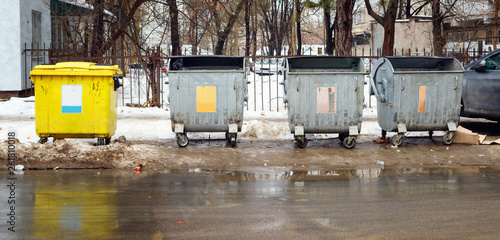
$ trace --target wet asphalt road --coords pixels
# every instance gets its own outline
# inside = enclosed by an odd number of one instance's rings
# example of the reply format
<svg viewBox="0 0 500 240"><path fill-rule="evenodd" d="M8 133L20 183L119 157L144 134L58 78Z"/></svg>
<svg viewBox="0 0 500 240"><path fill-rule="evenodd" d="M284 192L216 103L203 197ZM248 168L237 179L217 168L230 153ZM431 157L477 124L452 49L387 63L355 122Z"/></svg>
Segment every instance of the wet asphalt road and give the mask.
<svg viewBox="0 0 500 240"><path fill-rule="evenodd" d="M6 201L13 192L9 190L6 171L0 175L0 211L2 218L0 225L0 239L498 239L500 235L500 169L488 167L386 169L382 166L377 168L355 169L305 170L282 167L262 168L254 167L235 171L219 169L207 170L199 168L155 171L90 170L26 171L15 180L15 233L8 231L7 215L11 206Z"/></svg>

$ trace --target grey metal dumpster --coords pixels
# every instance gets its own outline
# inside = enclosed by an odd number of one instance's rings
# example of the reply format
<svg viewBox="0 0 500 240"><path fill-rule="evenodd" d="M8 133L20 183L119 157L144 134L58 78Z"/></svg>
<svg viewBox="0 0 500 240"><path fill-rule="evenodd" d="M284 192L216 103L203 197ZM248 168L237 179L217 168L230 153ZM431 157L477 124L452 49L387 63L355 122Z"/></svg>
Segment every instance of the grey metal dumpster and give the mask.
<svg viewBox="0 0 500 240"><path fill-rule="evenodd" d="M177 146L184 147L190 144L186 132L226 132L226 137L234 148L236 142L237 132L241 131L243 116L244 101L247 101L247 84L244 57L214 56L174 56L169 58L168 64L169 86L169 96L171 116L172 131L176 133Z"/></svg>
<svg viewBox="0 0 500 240"><path fill-rule="evenodd" d="M443 143L447 145L451 144L458 125L460 110L460 102L462 93L463 67L456 58L436 57L385 57L377 60L371 74L371 89L377 100L378 123L382 129L382 136L385 137L386 132L398 132L391 140L393 145L398 146L402 144L404 135L407 131L428 131L431 138L432 131L439 130L447 131L443 138Z"/></svg>
<svg viewBox="0 0 500 240"><path fill-rule="evenodd" d="M346 148L353 148L356 143L356 138L361 129L363 101L363 92L365 72L363 61L356 57L316 57L297 57L287 58L287 69L284 83L285 101L288 105L289 126L299 147L304 148L308 143L305 133L338 133L340 139Z"/></svg>

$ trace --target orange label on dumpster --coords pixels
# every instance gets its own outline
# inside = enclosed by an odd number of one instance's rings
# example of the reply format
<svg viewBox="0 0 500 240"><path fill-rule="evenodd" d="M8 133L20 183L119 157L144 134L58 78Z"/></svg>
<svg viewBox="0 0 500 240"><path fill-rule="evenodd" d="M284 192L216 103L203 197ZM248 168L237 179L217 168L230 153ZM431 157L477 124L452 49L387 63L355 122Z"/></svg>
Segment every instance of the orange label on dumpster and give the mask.
<svg viewBox="0 0 500 240"><path fill-rule="evenodd" d="M216 110L216 87L212 86L197 86L197 112L215 112Z"/></svg>
<svg viewBox="0 0 500 240"><path fill-rule="evenodd" d="M419 89L419 113L423 113L425 110L425 106L426 90L426 86L420 86Z"/></svg>
<svg viewBox="0 0 500 240"><path fill-rule="evenodd" d="M318 87L317 90L317 113L336 113L336 87L331 88L327 87Z"/></svg>

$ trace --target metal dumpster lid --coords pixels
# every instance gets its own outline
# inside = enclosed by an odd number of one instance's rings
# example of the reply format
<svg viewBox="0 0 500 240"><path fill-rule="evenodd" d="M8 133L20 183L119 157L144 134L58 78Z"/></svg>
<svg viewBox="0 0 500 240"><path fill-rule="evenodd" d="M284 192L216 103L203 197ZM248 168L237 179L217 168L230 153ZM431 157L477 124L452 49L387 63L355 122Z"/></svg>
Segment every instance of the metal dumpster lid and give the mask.
<svg viewBox="0 0 500 240"><path fill-rule="evenodd" d="M239 56L208 55L192 55L190 56L173 56L169 57L169 70L175 71L178 70L244 70L244 61L245 57Z"/></svg>
<svg viewBox="0 0 500 240"><path fill-rule="evenodd" d="M295 57L287 57L288 67L290 70L297 69L351 69L355 72L364 72L364 64L360 57L346 56L299 56Z"/></svg>
<svg viewBox="0 0 500 240"><path fill-rule="evenodd" d="M116 73L117 74L122 75L122 72L117 65L111 65L99 64L88 62L61 62L54 65L38 65L34 67L30 74L33 75L95 75L112 76Z"/></svg>
<svg viewBox="0 0 500 240"><path fill-rule="evenodd" d="M463 66L455 58L451 57L424 56L387 56L383 58L388 60L394 71L412 71L410 70L422 71L426 69L430 71L445 71L454 70L463 71Z"/></svg>

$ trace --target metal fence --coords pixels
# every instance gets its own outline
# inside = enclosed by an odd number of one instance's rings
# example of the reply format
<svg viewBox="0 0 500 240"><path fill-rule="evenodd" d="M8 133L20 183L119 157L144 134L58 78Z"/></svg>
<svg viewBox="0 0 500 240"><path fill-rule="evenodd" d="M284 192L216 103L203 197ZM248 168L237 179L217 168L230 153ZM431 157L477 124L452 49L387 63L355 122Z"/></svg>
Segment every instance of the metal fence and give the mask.
<svg viewBox="0 0 500 240"><path fill-rule="evenodd" d="M162 53L159 47L147 50L144 55L127 55L120 52L101 57L85 57L80 51L73 49L49 49L42 47L25 46L23 53L27 77L25 78L28 86L29 80L29 71L39 64L53 64L66 61L82 61L118 65L124 73L123 87L119 89L119 105L123 106L146 107L164 107L170 104L166 101L168 94L168 85L164 84L168 77L165 66L168 57ZM285 60L286 56L253 56L246 58L248 79L250 83L248 87L248 103L246 107L248 111L264 112L268 111L279 112L286 110L283 101L283 86L279 84L284 81L284 77L286 73ZM465 65L480 57L474 52L448 51L445 55L456 58ZM373 64L381 55L380 49L375 56L361 51L352 54L362 58L366 69L369 73ZM430 56L432 52L429 48L422 50L414 49L400 49L395 51L396 55L421 55ZM28 90L33 94L33 88Z"/></svg>

